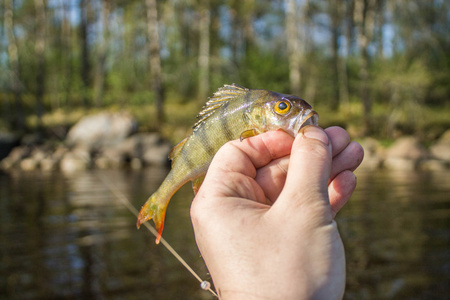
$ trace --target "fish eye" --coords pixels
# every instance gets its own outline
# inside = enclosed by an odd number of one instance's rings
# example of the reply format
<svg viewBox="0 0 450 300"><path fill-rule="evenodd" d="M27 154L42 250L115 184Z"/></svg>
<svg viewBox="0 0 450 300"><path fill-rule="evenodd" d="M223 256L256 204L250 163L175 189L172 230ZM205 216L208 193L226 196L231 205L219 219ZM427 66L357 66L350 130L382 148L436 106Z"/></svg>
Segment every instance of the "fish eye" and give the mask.
<svg viewBox="0 0 450 300"><path fill-rule="evenodd" d="M279 100L281 101L277 101L274 107L274 111L278 114L283 115L287 114L290 110L292 105L291 104L289 101L285 100Z"/></svg>

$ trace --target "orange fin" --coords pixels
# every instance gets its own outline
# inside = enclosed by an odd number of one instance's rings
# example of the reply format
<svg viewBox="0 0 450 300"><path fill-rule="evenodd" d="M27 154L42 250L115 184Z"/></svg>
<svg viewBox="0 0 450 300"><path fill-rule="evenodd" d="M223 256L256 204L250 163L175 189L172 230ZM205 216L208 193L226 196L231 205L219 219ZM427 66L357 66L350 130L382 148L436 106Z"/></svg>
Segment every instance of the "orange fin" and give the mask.
<svg viewBox="0 0 450 300"><path fill-rule="evenodd" d="M252 137L258 135L258 131L257 133L256 129L251 129L249 130L243 131L240 136L240 141L242 142L244 139Z"/></svg>
<svg viewBox="0 0 450 300"><path fill-rule="evenodd" d="M138 229L143 223L151 219L154 221L156 229L158 233L156 240L156 244L159 244L164 225L164 221L167 207L167 205L162 205L157 202L153 194L147 201L141 209L138 218L136 225Z"/></svg>
<svg viewBox="0 0 450 300"><path fill-rule="evenodd" d="M196 195L202 184L205 177L205 175L203 175L196 178L197 179L192 180L192 187L195 195Z"/></svg>

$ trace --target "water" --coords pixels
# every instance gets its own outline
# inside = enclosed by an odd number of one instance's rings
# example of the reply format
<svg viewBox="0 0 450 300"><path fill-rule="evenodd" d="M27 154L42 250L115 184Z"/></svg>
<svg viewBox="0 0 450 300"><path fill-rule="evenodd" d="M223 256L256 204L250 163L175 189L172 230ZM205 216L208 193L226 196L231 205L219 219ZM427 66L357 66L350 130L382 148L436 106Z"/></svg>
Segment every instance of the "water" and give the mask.
<svg viewBox="0 0 450 300"><path fill-rule="evenodd" d="M163 180L167 170L153 168L140 171L120 170L88 171L71 174L35 172L0 174L0 298L13 299L213 299L210 293L200 290L198 281L162 246L155 245L153 236L144 228L138 231L135 227L135 218L101 181L106 180L117 188L138 208ZM358 187L350 202L337 217L340 230L347 251L347 278L346 299L448 299L450 292L450 171L429 173L416 172L359 171L358 175ZM173 199L167 214L164 236L203 279L209 279L205 266L196 247L189 218L189 208L192 192L188 184Z"/></svg>

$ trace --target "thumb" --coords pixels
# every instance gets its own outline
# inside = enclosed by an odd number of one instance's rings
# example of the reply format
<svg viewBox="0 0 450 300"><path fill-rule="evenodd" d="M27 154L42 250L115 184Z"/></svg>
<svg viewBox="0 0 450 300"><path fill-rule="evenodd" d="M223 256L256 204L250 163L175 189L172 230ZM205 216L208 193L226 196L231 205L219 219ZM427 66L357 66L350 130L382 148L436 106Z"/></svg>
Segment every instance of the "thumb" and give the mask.
<svg viewBox="0 0 450 300"><path fill-rule="evenodd" d="M329 205L328 192L328 182L330 174L332 158L331 144L327 135L324 130L316 126L309 126L302 128L296 137L292 146L289 166L285 185L276 204L284 207L284 209L298 211L299 207L303 210L308 207L315 206L319 200L324 204Z"/></svg>

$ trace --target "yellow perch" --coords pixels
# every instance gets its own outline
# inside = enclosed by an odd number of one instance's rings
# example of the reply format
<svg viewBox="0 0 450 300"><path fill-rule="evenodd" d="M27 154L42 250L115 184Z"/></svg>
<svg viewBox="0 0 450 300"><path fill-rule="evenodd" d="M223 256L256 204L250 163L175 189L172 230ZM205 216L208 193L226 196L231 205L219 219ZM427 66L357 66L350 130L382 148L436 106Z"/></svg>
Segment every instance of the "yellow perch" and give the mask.
<svg viewBox="0 0 450 300"><path fill-rule="evenodd" d="M194 125L192 134L183 140L170 151L169 158L172 162L171 170L159 188L146 202L140 212L137 222L137 227L148 220L153 219L158 233L156 243L159 243L164 224L165 213L169 202L174 193L188 181L192 181L195 194L201 185L209 165L218 149L227 142L238 138L242 140L267 131L282 129L294 137L301 127L309 124L318 125L318 115L307 102L295 96L282 94L262 89L252 90L233 84L220 87L209 100L198 115L198 122Z"/></svg>

